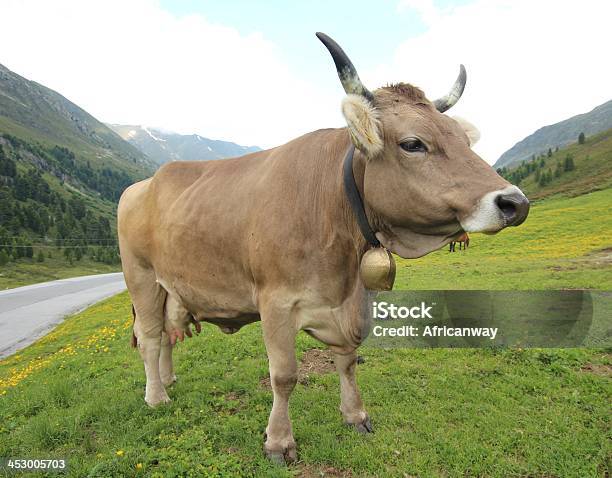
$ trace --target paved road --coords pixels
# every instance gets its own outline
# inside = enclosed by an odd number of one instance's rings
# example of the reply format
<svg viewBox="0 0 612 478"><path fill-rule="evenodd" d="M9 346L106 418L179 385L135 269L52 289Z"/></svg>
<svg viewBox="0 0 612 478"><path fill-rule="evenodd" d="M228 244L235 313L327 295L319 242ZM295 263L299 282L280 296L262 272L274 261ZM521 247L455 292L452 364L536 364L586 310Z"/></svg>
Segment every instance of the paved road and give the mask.
<svg viewBox="0 0 612 478"><path fill-rule="evenodd" d="M33 342L50 331L68 315L75 313L102 299L116 294L126 288L122 273L113 273L72 278L26 286L18 288L0 291L0 358L10 355Z"/></svg>

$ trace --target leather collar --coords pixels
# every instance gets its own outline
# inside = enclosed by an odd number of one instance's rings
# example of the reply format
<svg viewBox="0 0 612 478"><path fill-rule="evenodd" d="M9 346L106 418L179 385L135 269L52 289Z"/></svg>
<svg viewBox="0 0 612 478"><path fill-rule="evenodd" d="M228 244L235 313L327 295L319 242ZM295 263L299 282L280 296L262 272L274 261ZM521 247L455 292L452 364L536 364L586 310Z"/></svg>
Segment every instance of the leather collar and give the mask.
<svg viewBox="0 0 612 478"><path fill-rule="evenodd" d="M343 173L344 187L347 198L354 214L361 232L365 240L373 247L380 247L381 245L370 225L365 212L363 201L356 184L353 172L353 158L355 150L354 145L351 145L344 160L343 169Z"/></svg>

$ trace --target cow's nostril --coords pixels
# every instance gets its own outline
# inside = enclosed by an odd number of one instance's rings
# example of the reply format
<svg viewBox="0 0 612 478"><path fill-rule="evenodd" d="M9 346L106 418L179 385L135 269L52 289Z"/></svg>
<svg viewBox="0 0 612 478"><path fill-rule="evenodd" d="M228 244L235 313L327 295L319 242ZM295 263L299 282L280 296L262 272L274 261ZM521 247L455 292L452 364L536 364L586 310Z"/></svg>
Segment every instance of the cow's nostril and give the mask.
<svg viewBox="0 0 612 478"><path fill-rule="evenodd" d="M517 193L510 194L502 194L496 197L495 202L502 213L504 220L506 226L517 226L523 223L527 216L529 211L529 202L523 194Z"/></svg>
<svg viewBox="0 0 612 478"><path fill-rule="evenodd" d="M506 196L501 195L496 198L496 203L498 207L502 212L504 216L509 218L514 216L516 212L516 206L514 202L507 199Z"/></svg>

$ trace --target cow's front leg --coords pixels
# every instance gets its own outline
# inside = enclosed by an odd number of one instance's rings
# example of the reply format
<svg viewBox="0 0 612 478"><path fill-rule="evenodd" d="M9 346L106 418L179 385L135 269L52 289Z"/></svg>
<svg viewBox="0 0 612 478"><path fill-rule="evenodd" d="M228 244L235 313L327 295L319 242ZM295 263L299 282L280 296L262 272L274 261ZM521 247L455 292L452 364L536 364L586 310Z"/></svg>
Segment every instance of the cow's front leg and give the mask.
<svg viewBox="0 0 612 478"><path fill-rule="evenodd" d="M335 354L335 364L340 380L341 401L340 410L347 425L354 426L357 431L361 433L368 433L373 431L369 417L363 406L356 381L356 374L357 354L355 350L347 355Z"/></svg>
<svg viewBox="0 0 612 478"><path fill-rule="evenodd" d="M270 379L273 392L273 403L266 430L264 448L266 456L272 461L279 464L286 464L296 460L296 445L293 437L291 424L288 411L288 401L297 381L297 363L295 355L295 340L296 332L294 324L290 323L289 314L284 315L273 313L262 316L262 324L269 363Z"/></svg>

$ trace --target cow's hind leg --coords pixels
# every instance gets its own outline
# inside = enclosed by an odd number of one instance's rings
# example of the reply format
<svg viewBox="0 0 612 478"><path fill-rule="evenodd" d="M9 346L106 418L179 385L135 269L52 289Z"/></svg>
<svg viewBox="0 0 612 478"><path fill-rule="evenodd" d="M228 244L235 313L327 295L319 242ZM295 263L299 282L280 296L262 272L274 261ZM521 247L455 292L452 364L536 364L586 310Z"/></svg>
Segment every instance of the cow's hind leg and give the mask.
<svg viewBox="0 0 612 478"><path fill-rule="evenodd" d="M273 404L266 430L264 449L267 457L272 461L279 464L283 464L295 461L296 457L296 446L293 436L288 410L288 404L289 398L297 382L297 363L295 353L295 337L297 332L294 325L290 319L290 311L270 310L262 314L262 325L265 344L269 361L270 380L273 392Z"/></svg>
<svg viewBox="0 0 612 478"><path fill-rule="evenodd" d="M369 417L364 408L360 396L356 380L356 374L357 354L355 351L348 354L335 354L335 364L340 380L341 401L340 410L347 425L354 426L357 431L361 433L368 433L373 431Z"/></svg>
<svg viewBox="0 0 612 478"><path fill-rule="evenodd" d="M141 357L143 359L146 377L145 401L151 407L170 401L163 384L160 373L160 357L162 353L162 334L164 323L164 304L166 296L165 290L157 283L154 271L135 265L126 269L124 262L124 268L126 280L136 313L134 325L134 332Z"/></svg>
<svg viewBox="0 0 612 478"><path fill-rule="evenodd" d="M141 357L143 359L146 378L145 401L149 406L154 407L162 403L168 403L170 399L161 380L160 367L160 359L162 346L161 341L161 323L159 332L153 334L145 331L139 327L137 314L135 329L138 342L138 346Z"/></svg>
<svg viewBox="0 0 612 478"><path fill-rule="evenodd" d="M161 341L161 346L159 362L160 377L163 385L166 386L172 385L176 380L176 376L174 372L172 354L173 346L167 333L162 332Z"/></svg>

